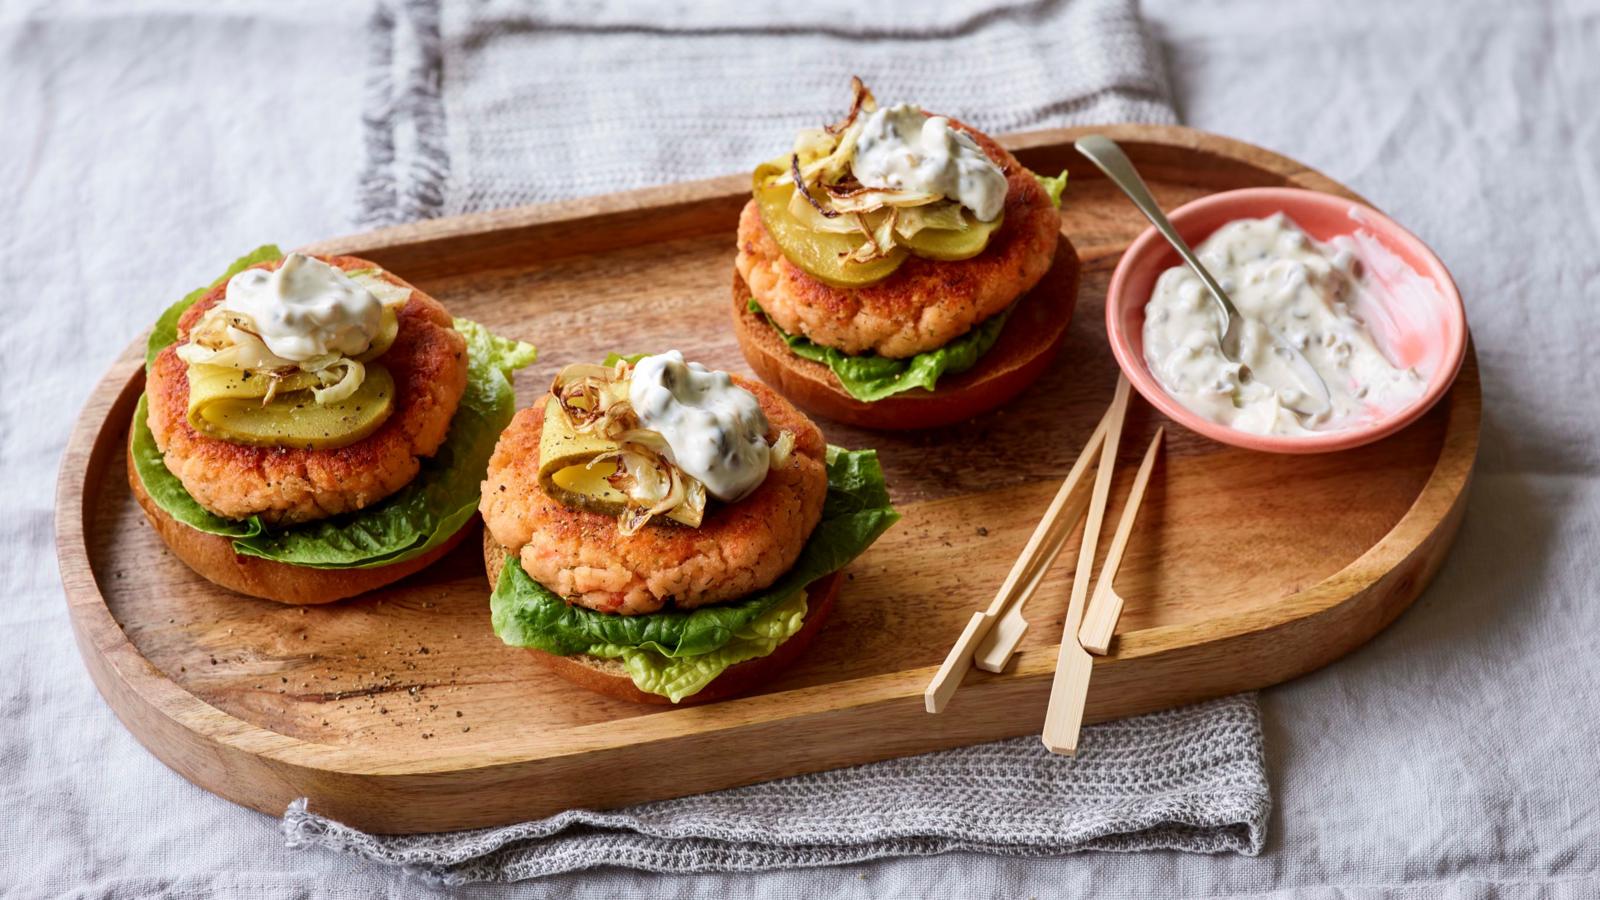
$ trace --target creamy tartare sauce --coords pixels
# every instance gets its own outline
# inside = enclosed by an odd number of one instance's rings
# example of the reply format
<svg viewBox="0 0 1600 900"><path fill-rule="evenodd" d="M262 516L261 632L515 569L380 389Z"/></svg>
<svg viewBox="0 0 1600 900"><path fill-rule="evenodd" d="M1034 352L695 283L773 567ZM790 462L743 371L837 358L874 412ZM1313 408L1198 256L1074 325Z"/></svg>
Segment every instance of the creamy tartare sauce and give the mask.
<svg viewBox="0 0 1600 900"><path fill-rule="evenodd" d="M728 372L710 370L697 363L686 363L681 352L674 350L640 359L633 367L628 399L643 428L659 433L668 445L666 455L681 471L703 483L711 496L732 503L752 493L768 474L770 449L765 439L769 424L754 394L734 384Z"/></svg>
<svg viewBox="0 0 1600 900"><path fill-rule="evenodd" d="M863 186L938 194L956 201L986 222L994 220L1002 211L1008 187L1004 173L967 134L951 128L947 117L929 116L913 105L904 104L876 109L864 120L852 164L852 172Z"/></svg>
<svg viewBox="0 0 1600 900"><path fill-rule="evenodd" d="M250 316L266 348L281 359L302 362L333 353L354 357L367 350L381 326L383 306L379 299L336 267L300 253L290 253L276 270L248 269L236 275L228 282L222 308Z"/></svg>
<svg viewBox="0 0 1600 900"><path fill-rule="evenodd" d="M1183 265L1163 272L1145 309L1143 340L1145 361L1169 394L1189 409L1210 420L1246 432L1283 435L1333 431L1354 426L1410 404L1424 393L1425 381L1414 368L1395 366L1376 343L1367 319L1384 315L1380 303L1372 297L1351 238L1340 237L1327 244L1317 242L1281 213L1267 218L1234 220L1218 230L1197 248L1197 255L1242 314L1238 364L1227 360L1220 349L1222 314L1198 277ZM1305 405L1306 396L1271 332L1298 348L1327 384L1332 409L1304 423L1291 408ZM1251 370L1250 380L1242 382L1240 362Z"/></svg>

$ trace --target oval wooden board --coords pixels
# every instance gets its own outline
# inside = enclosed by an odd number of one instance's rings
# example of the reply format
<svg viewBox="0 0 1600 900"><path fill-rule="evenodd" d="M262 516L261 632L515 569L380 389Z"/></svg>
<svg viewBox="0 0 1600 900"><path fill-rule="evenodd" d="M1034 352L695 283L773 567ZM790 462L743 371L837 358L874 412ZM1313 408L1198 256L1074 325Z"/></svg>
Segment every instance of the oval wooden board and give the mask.
<svg viewBox="0 0 1600 900"><path fill-rule="evenodd" d="M985 607L1109 399L1116 374L1103 334L1103 296L1111 267L1144 222L1070 147L1082 128L1017 135L1005 142L1035 171L1071 170L1063 227L1084 261L1076 318L1060 360L1011 406L960 429L880 435L823 423L833 443L878 447L904 520L854 565L833 616L806 660L763 695L695 708L644 708L575 690L491 633L476 539L392 589L322 608L292 608L230 594L200 579L164 550L133 503L122 466L128 422L142 385L140 340L117 361L86 405L62 464L56 509L60 567L78 643L95 682L119 717L156 755L197 785L272 815L303 795L315 810L371 831L413 832L498 824L577 807L610 807L1028 733L1041 728L1066 602L1075 537L1029 608L1033 625L1010 672L973 673L944 714L926 715L921 693L973 610ZM1451 394L1415 426L1362 450L1309 458L1254 455L1171 429L1118 582L1128 602L1111 655L1095 660L1087 720L1127 716L1275 683L1324 665L1366 641L1412 601L1440 566L1461 517L1478 441L1480 397L1476 359L1470 355ZM748 187L744 176L407 226L328 242L316 249L360 254L405 275L463 314L540 345L541 360L517 379L522 402L531 402L560 365L617 350L677 348L710 364L745 371L726 323L733 226ZM1351 196L1347 189L1293 161L1235 141L1171 126L1097 128L1121 140L1168 208L1217 189L1291 184ZM1158 416L1134 402L1111 518ZM196 282L221 261L197 261Z"/></svg>

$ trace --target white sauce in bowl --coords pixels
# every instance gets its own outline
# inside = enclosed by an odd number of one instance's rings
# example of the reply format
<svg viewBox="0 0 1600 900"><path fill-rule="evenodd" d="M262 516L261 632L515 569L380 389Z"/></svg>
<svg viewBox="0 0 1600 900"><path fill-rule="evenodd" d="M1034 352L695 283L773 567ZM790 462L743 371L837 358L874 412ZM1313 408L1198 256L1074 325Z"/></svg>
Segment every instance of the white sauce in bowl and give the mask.
<svg viewBox="0 0 1600 900"><path fill-rule="evenodd" d="M1224 225L1195 250L1203 265L1215 277L1243 316L1238 360L1251 370L1251 380L1242 382L1240 364L1228 361L1221 352L1221 311L1200 280L1184 265L1163 272L1145 309L1143 340L1145 362L1166 391L1183 405L1208 420L1250 433L1288 435L1335 431L1357 426L1409 405L1423 395L1427 382L1414 368L1395 365L1376 340L1368 322L1388 314L1373 293L1350 236L1326 244L1313 240L1282 213L1261 219L1240 219ZM1304 403L1304 394L1272 332L1299 349L1328 385L1332 408L1314 421L1304 422L1290 408Z"/></svg>
<svg viewBox="0 0 1600 900"><path fill-rule="evenodd" d="M876 109L864 120L852 162L852 172L863 186L943 195L972 211L980 221L991 222L1002 212L1009 184L1003 172L969 135L951 128L947 118L927 115L914 105L903 104Z"/></svg>
<svg viewBox="0 0 1600 900"><path fill-rule="evenodd" d="M765 439L768 422L754 394L734 384L728 372L709 370L697 363L686 363L680 351L673 350L640 359L633 367L628 399L643 428L659 433L668 444L666 455L682 472L702 482L710 495L727 502L738 501L755 490L768 474L770 449Z"/></svg>
<svg viewBox="0 0 1600 900"><path fill-rule="evenodd" d="M366 351L381 327L383 303L372 293L336 267L299 253L290 253L275 270L247 269L228 281L222 308L251 317L262 341L273 354L285 360L303 362L329 354L356 356Z"/></svg>

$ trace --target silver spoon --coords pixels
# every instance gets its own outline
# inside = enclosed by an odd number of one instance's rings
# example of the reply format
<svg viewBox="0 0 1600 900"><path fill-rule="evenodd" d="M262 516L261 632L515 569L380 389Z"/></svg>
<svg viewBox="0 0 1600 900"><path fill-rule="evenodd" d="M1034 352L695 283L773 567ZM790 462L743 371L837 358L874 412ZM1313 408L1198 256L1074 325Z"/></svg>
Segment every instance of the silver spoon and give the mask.
<svg viewBox="0 0 1600 900"><path fill-rule="evenodd" d="M1248 380L1251 376L1250 369L1239 361L1239 348L1243 317L1220 285L1199 260L1156 203L1134 166L1117 144L1104 136L1090 135L1075 141L1075 148L1097 166L1138 208L1201 280L1218 304L1223 323L1223 334L1220 342L1222 353L1229 361L1241 365L1241 379ZM1331 398L1326 384L1301 351L1268 328L1278 351L1282 353L1305 390L1300 405L1287 407L1302 417L1311 418L1324 414L1331 407Z"/></svg>

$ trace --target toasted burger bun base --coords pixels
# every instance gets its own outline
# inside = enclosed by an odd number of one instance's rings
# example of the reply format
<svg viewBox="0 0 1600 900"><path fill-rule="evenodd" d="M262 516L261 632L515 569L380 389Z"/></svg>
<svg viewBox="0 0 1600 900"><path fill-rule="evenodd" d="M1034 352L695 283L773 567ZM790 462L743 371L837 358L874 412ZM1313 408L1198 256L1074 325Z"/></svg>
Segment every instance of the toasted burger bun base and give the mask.
<svg viewBox="0 0 1600 900"><path fill-rule="evenodd" d="M215 584L246 595L287 604L310 605L330 603L387 585L429 566L459 544L471 528L465 525L436 548L413 558L388 566L358 569L316 569L236 554L230 538L204 533L179 522L155 503L145 490L129 452L127 462L130 487L143 512L168 548L194 571Z"/></svg>
<svg viewBox="0 0 1600 900"><path fill-rule="evenodd" d="M1019 298L995 345L970 370L941 380L934 391L915 389L874 402L864 402L849 395L827 365L796 356L767 320L747 308L752 292L736 271L733 278L733 330L748 364L761 379L807 411L840 422L871 429L896 430L929 428L955 424L1003 405L1022 391L1049 367L1065 340L1077 295L1080 263L1074 248L1064 235L1060 239L1053 265L1035 287Z"/></svg>
<svg viewBox="0 0 1600 900"><path fill-rule="evenodd" d="M807 586L807 612L801 630L777 647L772 654L732 665L698 693L682 699L676 706L686 706L719 701L760 690L803 655L821 630L833 607L844 580L843 571L824 576ZM673 705L667 697L642 691L635 687L621 660L599 658L584 654L561 656L530 648L526 648L539 662L564 679L580 686L617 699L646 704ZM484 556L487 575L492 590L496 584L509 552L484 532Z"/></svg>

